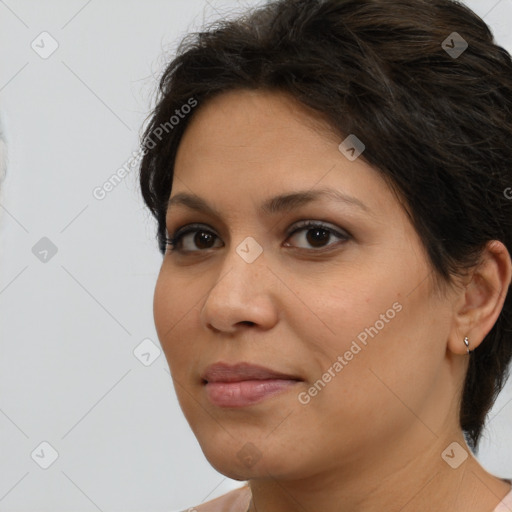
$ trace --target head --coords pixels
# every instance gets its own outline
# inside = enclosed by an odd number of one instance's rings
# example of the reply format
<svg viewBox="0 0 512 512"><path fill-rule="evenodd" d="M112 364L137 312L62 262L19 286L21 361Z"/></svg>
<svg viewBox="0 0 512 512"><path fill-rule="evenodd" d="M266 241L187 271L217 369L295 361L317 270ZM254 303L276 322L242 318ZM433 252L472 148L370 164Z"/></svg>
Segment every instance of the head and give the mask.
<svg viewBox="0 0 512 512"><path fill-rule="evenodd" d="M414 446L425 446L440 433L462 431L472 450L477 448L488 411L504 383L512 352L512 300L508 291L511 278L512 216L511 170L512 64L509 53L495 44L486 24L463 5L447 0L277 0L235 21L220 22L205 32L187 37L161 79L159 99L144 135L140 180L144 200L158 222L157 237L163 260L154 296L155 325L173 376L176 392L184 413L212 465L232 478L245 479L259 469L245 467L239 452L253 449L263 454L264 470L289 477L322 467L333 452L349 462L369 461L373 450L408 440ZM209 403L200 374L207 365L219 361L249 361L300 377L291 390L251 407L227 410ZM455 59L441 45L455 31L468 42L468 48ZM277 196L330 190L346 196L344 201L331 195L270 201ZM198 201L170 200L183 193L197 195L217 213L198 210ZM166 242L180 227L193 224L196 230L167 247ZM463 337L468 336L471 352L467 355Z"/></svg>

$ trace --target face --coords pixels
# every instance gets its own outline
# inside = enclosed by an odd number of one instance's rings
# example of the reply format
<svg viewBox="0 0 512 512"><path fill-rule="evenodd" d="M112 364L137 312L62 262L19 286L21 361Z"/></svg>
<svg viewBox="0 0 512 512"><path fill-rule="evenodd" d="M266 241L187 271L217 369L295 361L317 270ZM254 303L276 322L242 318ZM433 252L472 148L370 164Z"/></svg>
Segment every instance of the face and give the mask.
<svg viewBox="0 0 512 512"><path fill-rule="evenodd" d="M432 430L447 420L439 411L450 410L451 378L444 363L450 320L446 300L433 290L431 269L419 239L397 199L376 170L359 158L350 161L337 147L343 140L322 125L320 120L283 94L236 90L216 97L196 112L182 139L176 159L171 199L182 193L198 195L215 213L176 201L167 211L167 231L170 236L186 225L196 230L186 234L165 254L154 293L154 316L157 332L169 365L179 403L209 462L221 473L238 480L267 475L292 479L372 463L372 453L395 449L406 438L412 447L432 442ZM268 389L279 390L251 403L255 386L249 383L244 402L229 401L229 385L216 384L218 403L201 376L208 366L214 363L253 363L295 378L274 388L275 381L267 381ZM316 195L308 199L268 202L274 197L305 192ZM232 393L242 393L240 383Z"/></svg>

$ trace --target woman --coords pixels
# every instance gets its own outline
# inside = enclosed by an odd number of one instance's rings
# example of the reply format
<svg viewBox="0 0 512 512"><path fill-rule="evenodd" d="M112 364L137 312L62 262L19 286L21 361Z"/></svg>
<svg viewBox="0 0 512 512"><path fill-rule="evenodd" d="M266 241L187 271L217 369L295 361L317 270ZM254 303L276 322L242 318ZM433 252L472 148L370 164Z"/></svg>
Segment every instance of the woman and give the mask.
<svg viewBox="0 0 512 512"><path fill-rule="evenodd" d="M342 511L428 511L475 512L512 510L511 481L488 473L474 457L487 414L505 381L512 350L511 248L512 244L512 63L509 53L495 44L486 24L467 8L449 0L276 0L236 20L215 24L209 31L188 36L161 79L159 100L144 135L140 179L143 198L158 222L158 239L163 260L154 295L154 315L157 332L171 371L180 405L210 464L221 473L247 485L189 510L233 512Z"/></svg>

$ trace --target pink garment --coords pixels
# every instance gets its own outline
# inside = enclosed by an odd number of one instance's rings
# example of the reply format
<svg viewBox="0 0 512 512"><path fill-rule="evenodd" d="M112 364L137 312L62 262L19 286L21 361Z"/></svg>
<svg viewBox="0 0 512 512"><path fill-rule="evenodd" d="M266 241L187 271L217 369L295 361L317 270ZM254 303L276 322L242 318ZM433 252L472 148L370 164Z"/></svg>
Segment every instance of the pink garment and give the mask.
<svg viewBox="0 0 512 512"><path fill-rule="evenodd" d="M192 507L182 512L246 512L249 506L251 494L248 484L245 484L244 486L229 492L219 497L202 504L195 507ZM512 489L503 499L494 510L493 512L512 512Z"/></svg>
<svg viewBox="0 0 512 512"><path fill-rule="evenodd" d="M512 489L503 499L498 505L493 512L512 512Z"/></svg>
<svg viewBox="0 0 512 512"><path fill-rule="evenodd" d="M250 489L247 483L243 487L235 489L219 497L202 504L195 507L192 507L182 512L246 512L249 506L251 495Z"/></svg>

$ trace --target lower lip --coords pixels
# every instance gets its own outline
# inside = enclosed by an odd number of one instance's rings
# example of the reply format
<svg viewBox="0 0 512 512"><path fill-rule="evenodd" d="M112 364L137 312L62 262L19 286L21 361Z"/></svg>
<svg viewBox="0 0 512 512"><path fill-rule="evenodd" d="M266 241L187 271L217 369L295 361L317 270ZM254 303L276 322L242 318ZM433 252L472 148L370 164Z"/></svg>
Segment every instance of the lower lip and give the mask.
<svg viewBox="0 0 512 512"><path fill-rule="evenodd" d="M265 380L251 380L235 382L209 382L205 384L206 392L209 399L213 404L222 407L242 407L252 405L260 402L276 394L283 392L300 381L295 380L273 379L267 379Z"/></svg>

